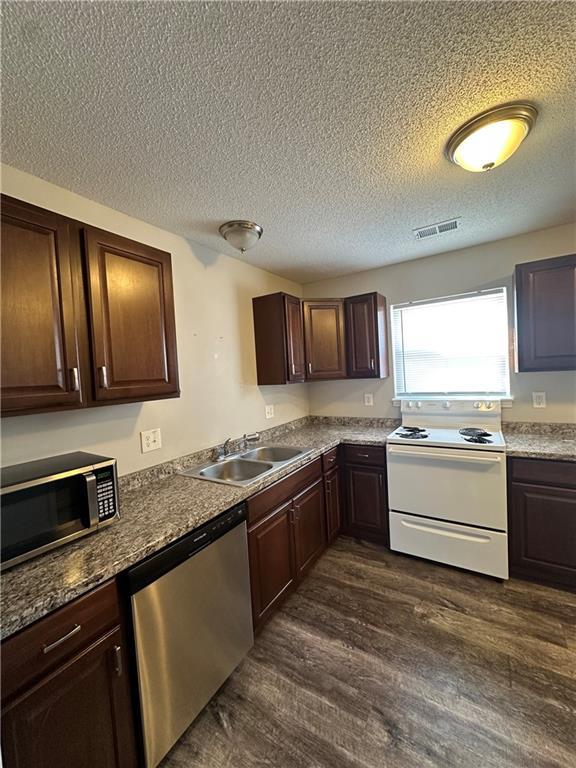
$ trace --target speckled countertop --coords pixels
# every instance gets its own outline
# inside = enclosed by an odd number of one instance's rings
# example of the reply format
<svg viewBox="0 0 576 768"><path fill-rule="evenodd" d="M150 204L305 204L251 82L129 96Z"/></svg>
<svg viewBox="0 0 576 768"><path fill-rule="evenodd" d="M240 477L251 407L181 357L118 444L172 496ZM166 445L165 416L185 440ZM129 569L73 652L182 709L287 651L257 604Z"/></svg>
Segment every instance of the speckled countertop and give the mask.
<svg viewBox="0 0 576 768"><path fill-rule="evenodd" d="M120 505L122 517L111 526L68 546L32 560L2 574L0 605L2 618L1 637L6 637L114 576L301 466L339 443L385 445L387 435L397 426L393 421L337 419L329 421L312 418L313 422L266 441L281 445L294 445L309 450L306 456L247 488L239 488L181 476L174 472L206 459L196 454L121 479ZM508 455L576 461L576 441L574 434L505 432Z"/></svg>

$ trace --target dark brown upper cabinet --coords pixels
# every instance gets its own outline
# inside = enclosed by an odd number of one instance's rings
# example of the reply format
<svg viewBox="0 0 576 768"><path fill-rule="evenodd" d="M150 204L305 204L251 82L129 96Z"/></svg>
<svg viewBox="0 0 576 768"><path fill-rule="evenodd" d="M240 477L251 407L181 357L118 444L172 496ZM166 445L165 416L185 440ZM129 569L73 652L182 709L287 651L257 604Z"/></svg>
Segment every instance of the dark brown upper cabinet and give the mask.
<svg viewBox="0 0 576 768"><path fill-rule="evenodd" d="M114 402L129 402L178 396L176 343L170 255L109 233L87 227L82 223L2 195L2 263L1 267L2 359L1 387L3 416L88 407Z"/></svg>
<svg viewBox="0 0 576 768"><path fill-rule="evenodd" d="M70 225L66 218L8 198L2 198L1 256L1 334L2 356L1 383L3 416L29 411L81 407L84 403L84 388L81 375L77 328L77 315L74 285L74 272L79 266L72 261L79 255L71 249Z"/></svg>
<svg viewBox="0 0 576 768"><path fill-rule="evenodd" d="M535 371L576 370L576 253L565 256L516 265L515 273L518 370L522 372Z"/></svg>
<svg viewBox="0 0 576 768"><path fill-rule="evenodd" d="M179 395L171 265L170 254L107 232L92 228L84 228L84 241L87 265L95 400L103 401L152 399L156 397L175 396Z"/></svg>
<svg viewBox="0 0 576 768"><path fill-rule="evenodd" d="M344 310L344 299L321 299L319 300L307 300L303 302L304 313L305 344L307 369L305 377L309 380L321 380L346 378L346 352Z"/></svg>
<svg viewBox="0 0 576 768"><path fill-rule="evenodd" d="M386 299L378 293L369 293L345 298L346 339L347 345L347 373L350 378L383 378L388 376L388 366L386 324Z"/></svg>
<svg viewBox="0 0 576 768"><path fill-rule="evenodd" d="M304 382L305 377L304 337L301 300L296 297L281 292L253 298L253 307L258 385L269 385Z"/></svg>

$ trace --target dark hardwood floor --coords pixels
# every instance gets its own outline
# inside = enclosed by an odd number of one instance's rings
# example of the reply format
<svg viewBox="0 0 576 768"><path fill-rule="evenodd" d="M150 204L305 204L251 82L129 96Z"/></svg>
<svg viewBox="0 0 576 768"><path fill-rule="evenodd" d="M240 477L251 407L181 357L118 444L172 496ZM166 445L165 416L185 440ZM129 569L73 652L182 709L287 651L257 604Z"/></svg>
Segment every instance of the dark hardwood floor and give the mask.
<svg viewBox="0 0 576 768"><path fill-rule="evenodd" d="M576 764L576 595L515 580L505 583L413 559L341 538L324 554L307 579L260 634L251 653L170 753L161 768L353 768L574 768Z"/></svg>

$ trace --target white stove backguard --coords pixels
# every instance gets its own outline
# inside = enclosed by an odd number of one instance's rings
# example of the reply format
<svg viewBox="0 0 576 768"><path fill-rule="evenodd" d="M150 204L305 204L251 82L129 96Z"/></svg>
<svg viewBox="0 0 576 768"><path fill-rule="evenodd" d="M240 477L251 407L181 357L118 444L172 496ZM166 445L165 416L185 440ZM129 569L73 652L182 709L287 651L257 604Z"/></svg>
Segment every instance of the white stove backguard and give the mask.
<svg viewBox="0 0 576 768"><path fill-rule="evenodd" d="M414 400L401 400L402 426L411 426L449 428L476 427L489 430L501 430L501 404L499 400Z"/></svg>

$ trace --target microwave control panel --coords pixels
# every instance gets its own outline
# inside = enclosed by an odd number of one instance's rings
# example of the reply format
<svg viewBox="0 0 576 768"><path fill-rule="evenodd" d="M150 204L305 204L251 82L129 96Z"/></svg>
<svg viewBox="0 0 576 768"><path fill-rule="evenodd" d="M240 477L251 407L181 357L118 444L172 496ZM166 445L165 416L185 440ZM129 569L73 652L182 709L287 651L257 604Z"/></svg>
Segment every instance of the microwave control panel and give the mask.
<svg viewBox="0 0 576 768"><path fill-rule="evenodd" d="M115 479L113 467L107 467L95 470L97 482L97 492L98 514L99 522L104 522L115 517L117 513L117 501L115 487Z"/></svg>

